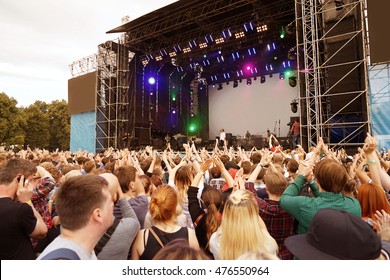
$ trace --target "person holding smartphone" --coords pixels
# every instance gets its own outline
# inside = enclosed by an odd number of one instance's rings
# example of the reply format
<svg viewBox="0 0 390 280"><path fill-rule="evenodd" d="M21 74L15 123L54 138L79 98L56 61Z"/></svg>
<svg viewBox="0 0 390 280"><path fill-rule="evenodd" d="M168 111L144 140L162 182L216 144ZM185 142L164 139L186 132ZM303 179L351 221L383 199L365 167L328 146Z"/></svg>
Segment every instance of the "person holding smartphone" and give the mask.
<svg viewBox="0 0 390 280"><path fill-rule="evenodd" d="M41 239L46 236L48 229L41 216L32 205L31 199L34 186L38 182L34 177L37 170L35 166L27 160L18 158L12 159L5 163L0 171L0 259L5 260L32 260L36 258L30 238Z"/></svg>

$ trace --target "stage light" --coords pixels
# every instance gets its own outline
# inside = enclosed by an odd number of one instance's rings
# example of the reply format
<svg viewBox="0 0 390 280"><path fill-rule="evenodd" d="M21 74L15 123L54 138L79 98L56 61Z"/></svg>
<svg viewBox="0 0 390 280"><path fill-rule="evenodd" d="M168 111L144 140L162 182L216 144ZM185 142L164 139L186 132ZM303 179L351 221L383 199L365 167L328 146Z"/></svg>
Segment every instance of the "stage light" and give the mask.
<svg viewBox="0 0 390 280"><path fill-rule="evenodd" d="M224 39L228 39L232 36L231 29L232 28L228 28L222 31L222 35Z"/></svg>
<svg viewBox="0 0 390 280"><path fill-rule="evenodd" d="M291 87L295 87L297 84L297 80L295 79L298 79L294 76L292 76L288 78L289 80L289 84Z"/></svg>
<svg viewBox="0 0 390 280"><path fill-rule="evenodd" d="M245 37L245 33L242 31L235 33L235 38L237 39Z"/></svg>
<svg viewBox="0 0 390 280"><path fill-rule="evenodd" d="M256 32L263 32L268 30L267 26L268 25L264 24L260 26L257 26L256 30L258 31Z"/></svg>
<svg viewBox="0 0 390 280"><path fill-rule="evenodd" d="M150 85L154 85L156 83L156 79L154 77L150 77L148 78L148 82Z"/></svg>
<svg viewBox="0 0 390 280"><path fill-rule="evenodd" d="M251 78L248 78L246 82L246 83L249 87L252 83L252 82Z"/></svg>
<svg viewBox="0 0 390 280"><path fill-rule="evenodd" d="M260 81L260 83L265 83L266 79L266 77L265 76L261 76Z"/></svg>
<svg viewBox="0 0 390 280"><path fill-rule="evenodd" d="M280 33L280 38L284 39L283 38L285 37L286 33L285 29L282 25Z"/></svg>
<svg viewBox="0 0 390 280"><path fill-rule="evenodd" d="M167 56L168 54L166 50L164 49L162 50L160 50L161 57L162 56Z"/></svg>
<svg viewBox="0 0 390 280"><path fill-rule="evenodd" d="M248 22L250 23L245 23L244 26L245 32L249 32L254 30L254 27L252 22Z"/></svg>
<svg viewBox="0 0 390 280"><path fill-rule="evenodd" d="M290 103L291 109L291 110L293 113L297 113L298 109L298 103L296 99L292 100L292 103Z"/></svg>
<svg viewBox="0 0 390 280"><path fill-rule="evenodd" d="M177 53L181 52L182 50L180 46L181 45L178 45L174 46L174 51Z"/></svg>
<svg viewBox="0 0 390 280"><path fill-rule="evenodd" d="M194 132L196 130L196 126L193 124L192 123L189 127L189 131L192 132Z"/></svg>
<svg viewBox="0 0 390 280"><path fill-rule="evenodd" d="M281 72L279 74L279 79L284 80L284 74L285 73Z"/></svg>
<svg viewBox="0 0 390 280"><path fill-rule="evenodd" d="M295 47L294 47L292 48L288 51L288 52L287 56L289 60L295 60L296 58L296 54Z"/></svg>
<svg viewBox="0 0 390 280"><path fill-rule="evenodd" d="M236 80L234 80L233 84L233 88L234 88L238 87L238 81Z"/></svg>
<svg viewBox="0 0 390 280"><path fill-rule="evenodd" d="M207 47L207 43L205 42L201 43L200 42L199 47L202 49Z"/></svg>
<svg viewBox="0 0 390 280"><path fill-rule="evenodd" d="M197 47L197 42L194 40L190 40L192 41L188 41L190 42L188 43L190 48L194 48Z"/></svg>
<svg viewBox="0 0 390 280"><path fill-rule="evenodd" d="M220 44L224 42L224 38L220 37L222 38L218 38L215 40L216 44Z"/></svg>
<svg viewBox="0 0 390 280"><path fill-rule="evenodd" d="M205 38L206 43L208 44L212 44L214 41L214 39L211 34L210 35L206 35Z"/></svg>
<svg viewBox="0 0 390 280"><path fill-rule="evenodd" d="M224 58L223 55L219 55L221 56L217 56L217 62L219 63L224 62Z"/></svg>
<svg viewBox="0 0 390 280"><path fill-rule="evenodd" d="M176 114L176 111L174 110L171 112L174 114Z"/></svg>
<svg viewBox="0 0 390 280"><path fill-rule="evenodd" d="M222 83L219 83L218 86L217 90L222 90L223 88Z"/></svg>

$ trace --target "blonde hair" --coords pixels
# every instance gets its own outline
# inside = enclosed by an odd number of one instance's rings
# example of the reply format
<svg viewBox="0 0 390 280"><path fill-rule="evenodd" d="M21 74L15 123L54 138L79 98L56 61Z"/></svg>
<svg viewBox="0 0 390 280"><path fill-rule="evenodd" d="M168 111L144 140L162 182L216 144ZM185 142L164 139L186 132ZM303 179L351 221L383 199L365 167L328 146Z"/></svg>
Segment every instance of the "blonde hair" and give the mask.
<svg viewBox="0 0 390 280"><path fill-rule="evenodd" d="M176 172L174 180L177 192L179 204L182 205L187 202L188 204L188 200L187 193L188 189L191 184L193 177L193 175L191 171L191 167L189 165L185 165L185 166L180 167Z"/></svg>
<svg viewBox="0 0 390 280"><path fill-rule="evenodd" d="M260 217L258 206L254 198L252 193L247 190L237 190L229 196L224 209L221 226L222 232L219 257L221 259L231 260L236 259L247 252L263 250L272 254L276 254L278 246L276 242L269 234L264 223Z"/></svg>

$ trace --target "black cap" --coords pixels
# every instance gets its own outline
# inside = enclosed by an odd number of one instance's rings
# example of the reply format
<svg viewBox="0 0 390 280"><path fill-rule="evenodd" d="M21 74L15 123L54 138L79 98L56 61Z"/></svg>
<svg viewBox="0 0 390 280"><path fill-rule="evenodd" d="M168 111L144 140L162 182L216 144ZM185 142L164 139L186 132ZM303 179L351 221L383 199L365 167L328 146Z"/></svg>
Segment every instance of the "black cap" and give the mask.
<svg viewBox="0 0 390 280"><path fill-rule="evenodd" d="M356 260L370 260L378 258L381 253L381 241L377 234L372 229L369 225L360 218L344 211L332 209L321 209L316 214L310 224L307 234L296 235L288 237L284 242L289 251L298 258L304 260L329 260L333 259Z"/></svg>

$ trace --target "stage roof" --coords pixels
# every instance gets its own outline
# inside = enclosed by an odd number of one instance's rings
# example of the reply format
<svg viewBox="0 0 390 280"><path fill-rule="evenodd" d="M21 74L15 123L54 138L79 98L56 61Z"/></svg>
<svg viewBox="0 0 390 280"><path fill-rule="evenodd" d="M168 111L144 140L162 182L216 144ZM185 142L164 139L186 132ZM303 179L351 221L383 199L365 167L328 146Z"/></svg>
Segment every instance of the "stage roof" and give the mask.
<svg viewBox="0 0 390 280"><path fill-rule="evenodd" d="M117 33L126 32L125 41L130 50L141 55L145 55L151 53L155 53L163 49L171 50L176 45L180 45L183 49L191 39L199 42L204 41L205 36L212 34L214 39L221 36L223 30L230 28L233 34L244 30L243 24L252 22L255 27L266 24L268 28L267 32L259 33L255 32L237 40L227 40L222 44L209 44L207 49L215 49L226 48L237 49L242 44L246 46L260 44L266 41L272 40L278 37L282 26L294 25L295 15L294 4L294 0L181 0L149 13L143 16L126 23L107 32L108 33Z"/></svg>

